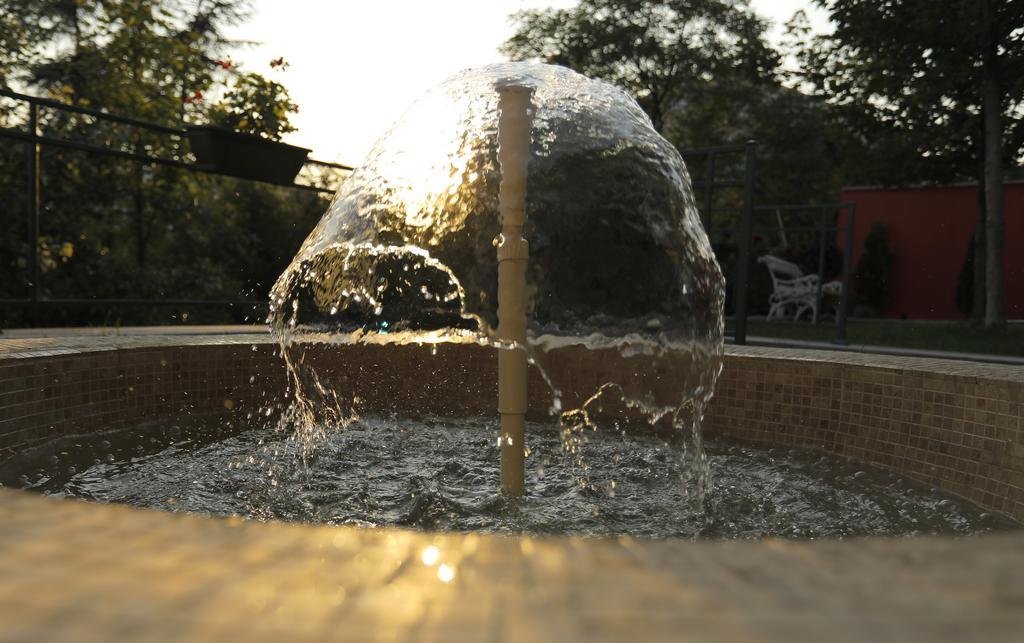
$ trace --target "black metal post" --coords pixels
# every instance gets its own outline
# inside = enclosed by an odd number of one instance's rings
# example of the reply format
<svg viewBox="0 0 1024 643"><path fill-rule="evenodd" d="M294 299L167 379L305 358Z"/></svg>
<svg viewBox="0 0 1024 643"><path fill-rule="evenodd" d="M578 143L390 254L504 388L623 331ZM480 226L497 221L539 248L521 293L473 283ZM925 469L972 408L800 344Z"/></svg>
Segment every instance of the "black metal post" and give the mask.
<svg viewBox="0 0 1024 643"><path fill-rule="evenodd" d="M30 265L30 298L33 303L39 302L39 220L41 204L40 183L40 149L38 125L38 104L30 100L29 105L29 120L28 125L31 138L28 148L27 163L27 177L28 181L27 198L28 205L27 209L28 237Z"/></svg>
<svg viewBox="0 0 1024 643"><path fill-rule="evenodd" d="M820 209L819 224L819 233L818 237L819 249L817 276L818 275L815 306L815 318L813 321L816 325L821 316L822 302L822 290L825 277L824 273L825 255L825 242L827 209L823 207Z"/></svg>
<svg viewBox="0 0 1024 643"><path fill-rule="evenodd" d="M734 293L735 303L734 343L741 345L746 343L747 320L749 293L750 261L754 208L753 204L756 155L756 141L747 141L745 148L744 200L741 216L737 264L737 273Z"/></svg>
<svg viewBox="0 0 1024 643"><path fill-rule="evenodd" d="M713 196L715 164L715 152L709 151L706 156L705 173L705 178L703 190L704 203L704 207L701 214L704 228L706 233L710 237L712 221Z"/></svg>
<svg viewBox="0 0 1024 643"><path fill-rule="evenodd" d="M847 312L849 304L850 268L852 260L854 225L855 211L856 207L855 203L849 203L845 205L847 212L844 241L843 258L842 292L838 314L837 337L834 343L841 345L847 345Z"/></svg>

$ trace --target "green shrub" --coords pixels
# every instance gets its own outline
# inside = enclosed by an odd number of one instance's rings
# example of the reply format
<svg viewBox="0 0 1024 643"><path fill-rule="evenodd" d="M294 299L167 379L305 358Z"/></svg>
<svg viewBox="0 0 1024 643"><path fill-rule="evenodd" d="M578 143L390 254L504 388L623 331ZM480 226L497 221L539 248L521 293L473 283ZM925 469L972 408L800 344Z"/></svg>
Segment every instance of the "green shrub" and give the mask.
<svg viewBox="0 0 1024 643"><path fill-rule="evenodd" d="M965 258L958 276L955 297L955 302L958 309L966 316L970 317L973 309L974 295L974 256L975 234L972 232L968 246Z"/></svg>
<svg viewBox="0 0 1024 643"><path fill-rule="evenodd" d="M893 254L888 241L888 226L880 220L873 223L864 242L864 251L857 265L854 277L857 304L870 306L877 311L882 309L889 301L891 290L890 276Z"/></svg>

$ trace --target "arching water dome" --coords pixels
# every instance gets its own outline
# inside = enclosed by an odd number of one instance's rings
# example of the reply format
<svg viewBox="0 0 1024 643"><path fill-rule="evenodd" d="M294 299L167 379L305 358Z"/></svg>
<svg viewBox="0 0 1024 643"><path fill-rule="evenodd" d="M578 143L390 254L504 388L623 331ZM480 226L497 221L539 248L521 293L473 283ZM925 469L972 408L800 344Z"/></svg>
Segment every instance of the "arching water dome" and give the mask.
<svg viewBox="0 0 1024 643"><path fill-rule="evenodd" d="M363 165L349 177L272 292L271 321L288 344L312 333L402 333L414 342L428 332L433 340L468 336L493 344L497 322L498 155L498 86L511 83L532 88L532 125L526 199L528 349L534 364L546 374L570 453L589 427L647 424L660 426L691 462L698 498L706 485L698 424L721 367L724 280L699 219L685 166L679 152L656 132L636 102L615 87L557 66L508 62L457 73L417 101L375 145ZM591 399L559 400L560 380L580 377L579 369L599 369L601 351L616 351L630 367L603 375ZM305 411L325 403L314 374L292 363L297 396L318 396L303 403ZM557 359L560 348L585 346L589 359Z"/></svg>

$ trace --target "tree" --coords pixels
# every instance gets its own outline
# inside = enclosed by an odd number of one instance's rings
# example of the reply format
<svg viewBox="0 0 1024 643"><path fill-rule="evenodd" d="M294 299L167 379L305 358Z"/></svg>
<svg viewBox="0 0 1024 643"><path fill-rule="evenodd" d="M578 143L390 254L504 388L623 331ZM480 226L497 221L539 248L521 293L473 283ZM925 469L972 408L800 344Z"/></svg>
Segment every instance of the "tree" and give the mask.
<svg viewBox="0 0 1024 643"><path fill-rule="evenodd" d="M779 53L766 42L767 22L750 9L747 0L584 0L571 9L523 11L513 15L517 31L501 48L511 59L539 61L567 66L581 73L611 82L635 97L661 134L681 149L757 139L759 159L756 191L759 202L794 203L832 200L838 187L842 132L835 127L823 100L784 85ZM732 221L715 221L728 227Z"/></svg>
<svg viewBox="0 0 1024 643"><path fill-rule="evenodd" d="M95 3L90 0L3 0L0 5L0 86L8 87L14 82L25 80L26 72L52 58L55 54L51 49L59 46L63 52L70 56L78 55L84 13L88 12Z"/></svg>
<svg viewBox="0 0 1024 643"><path fill-rule="evenodd" d="M890 184L923 179L932 181L974 177L985 187L984 224L976 231L977 248L984 248L984 256L975 259L985 266L985 326L993 329L1004 324L1002 273L1003 239L1002 170L1024 154L1024 0L977 0L864 2L860 0L816 0L829 14L836 30L831 34L815 38L801 54L804 80L820 95L830 100L848 128L859 136L869 150L868 158L888 160L892 171L885 179Z"/></svg>
<svg viewBox="0 0 1024 643"><path fill-rule="evenodd" d="M56 298L235 299L265 295L327 203L316 194L46 146L40 162L44 188L39 245L42 296ZM0 0L0 33L0 41L12 48L0 51L0 84L28 88L49 98L172 126L221 117L226 124L274 138L290 130L288 115L297 109L282 83L238 70L227 55L235 43L225 37L224 29L244 16L246 1L235 0ZM0 232L0 264L13 277L0 283L0 298L26 296L29 250L24 222L26 154L22 144L0 145L0 214L13 223ZM41 123L45 134L187 161L188 147L177 137L55 109L44 109ZM48 308L31 319L9 306L0 317L0 324L166 323L172 313L192 321L241 321L243 316L211 308L105 310L101 305L62 309ZM0 123L24 128L24 113L7 102L0 104ZM242 124L245 109L252 110L251 123Z"/></svg>
<svg viewBox="0 0 1024 643"><path fill-rule="evenodd" d="M524 11L513 15L517 31L501 48L513 60L533 60L567 66L581 73L606 80L634 96L659 131L680 150L753 140L759 141L755 196L759 203L802 203L831 202L839 186L844 132L835 126L825 100L785 85L778 52L766 42L768 23L753 11L746 0L582 0L573 9ZM743 195L737 190L719 190L714 191L715 211L711 229L712 244L726 274L733 274L736 258L732 234L740 215ZM742 176L742 159L719 157L715 171L717 176ZM816 215L794 211L786 222L797 225L817 225ZM762 270L753 270L751 288L770 287ZM731 290L725 308L733 305ZM704 167L689 168L699 174Z"/></svg>
<svg viewBox="0 0 1024 643"><path fill-rule="evenodd" d="M0 15L11 16L11 23L29 40L21 44L17 61L8 67L9 78L69 103L96 107L162 123L176 123L186 118L187 96L205 92L216 83L215 73L222 69L220 54L237 43L224 36L224 29L245 17L248 0L0 0ZM191 107L192 114L199 113L198 107Z"/></svg>
<svg viewBox="0 0 1024 643"><path fill-rule="evenodd" d="M210 123L240 132L261 136L273 140L280 140L283 135L297 130L290 122L289 114L298 111L298 106L291 100L290 94L284 85L255 73L239 74L220 102L210 106L207 113Z"/></svg>
<svg viewBox="0 0 1024 643"><path fill-rule="evenodd" d="M619 86L634 96L659 131L664 127L668 113L682 101L694 101L711 83L754 82L773 77L779 61L778 55L765 41L766 22L749 9L748 0L583 0L570 9L526 10L513 15L518 30L500 49L513 60L540 60L569 67L584 74L601 78Z"/></svg>

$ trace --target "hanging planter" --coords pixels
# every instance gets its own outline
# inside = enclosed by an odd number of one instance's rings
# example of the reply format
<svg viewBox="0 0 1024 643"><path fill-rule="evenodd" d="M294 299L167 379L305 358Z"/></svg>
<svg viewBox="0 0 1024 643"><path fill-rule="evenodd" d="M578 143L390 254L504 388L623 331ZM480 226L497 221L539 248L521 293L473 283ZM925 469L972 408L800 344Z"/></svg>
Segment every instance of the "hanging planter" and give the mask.
<svg viewBox="0 0 1024 643"><path fill-rule="evenodd" d="M291 185L304 164L311 150L267 139L256 135L241 133L222 127L211 125L187 126L185 136L199 166L219 173L242 178L284 185Z"/></svg>

